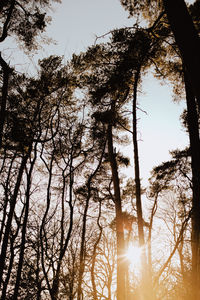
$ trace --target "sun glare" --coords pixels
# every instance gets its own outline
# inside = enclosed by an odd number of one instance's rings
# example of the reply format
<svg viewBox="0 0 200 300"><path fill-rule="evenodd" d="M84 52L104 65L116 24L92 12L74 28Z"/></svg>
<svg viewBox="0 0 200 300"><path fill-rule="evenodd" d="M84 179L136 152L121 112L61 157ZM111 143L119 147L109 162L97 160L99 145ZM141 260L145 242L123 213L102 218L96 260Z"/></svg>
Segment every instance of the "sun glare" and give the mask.
<svg viewBox="0 0 200 300"><path fill-rule="evenodd" d="M127 250L126 255L126 256L129 261L131 266L134 267L140 267L141 263L141 256L142 252L141 248L136 246L130 245Z"/></svg>

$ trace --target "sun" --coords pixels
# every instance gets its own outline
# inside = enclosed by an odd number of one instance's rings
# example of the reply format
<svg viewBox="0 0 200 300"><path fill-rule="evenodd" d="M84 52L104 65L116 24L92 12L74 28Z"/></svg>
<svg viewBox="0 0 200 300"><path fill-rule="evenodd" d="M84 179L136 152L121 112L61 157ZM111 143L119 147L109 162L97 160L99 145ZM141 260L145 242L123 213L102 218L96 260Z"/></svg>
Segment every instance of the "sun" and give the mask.
<svg viewBox="0 0 200 300"><path fill-rule="evenodd" d="M132 268L136 268L135 267L139 268L141 266L141 262L142 250L140 247L136 246L135 246L131 244L128 248L125 255L128 260L129 261Z"/></svg>

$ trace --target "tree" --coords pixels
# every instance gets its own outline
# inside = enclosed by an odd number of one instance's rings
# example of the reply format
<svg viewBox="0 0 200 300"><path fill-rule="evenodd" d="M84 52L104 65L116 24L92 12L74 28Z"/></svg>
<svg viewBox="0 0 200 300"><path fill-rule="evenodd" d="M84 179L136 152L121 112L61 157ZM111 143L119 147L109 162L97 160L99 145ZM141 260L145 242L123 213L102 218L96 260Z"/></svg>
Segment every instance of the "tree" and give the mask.
<svg viewBox="0 0 200 300"><path fill-rule="evenodd" d="M44 1L42 5L37 1L22 1L10 0L6 1L2 0L0 6L0 43L6 40L7 37L13 37L17 38L18 42L24 44L25 48L30 51L37 47L36 39L40 32L43 32L48 22L48 18L46 16L46 9L52 6L52 2L60 2L60 0L50 0ZM2 145L3 132L6 115L7 102L7 98L9 85L9 80L12 72L12 68L10 68L8 63L4 60L0 52L0 64L2 72L2 80L1 87L2 93L0 101L0 149Z"/></svg>
<svg viewBox="0 0 200 300"><path fill-rule="evenodd" d="M41 71L39 79L33 79L22 76L14 75L10 87L12 87L8 97L8 106L7 121L5 124L6 132L3 140L1 156L2 167L1 172L3 172L5 167L5 161L7 161L8 166L10 181L6 178L7 183L2 182L2 186L5 187L5 196L6 200L3 209L3 221L1 225L1 237L2 241L1 248L1 263L0 273L3 285L4 285L2 297L6 294L6 288L11 285L9 279L12 268L16 266L16 262L18 258L17 272L13 274L12 280L15 281L13 296L17 300L21 286L22 270L24 270L24 258L26 255L28 217L33 197L31 194L32 184L32 176L39 164L38 153L42 162L44 151L51 152L48 147L52 149L52 154L50 158L45 154L49 160L50 164L55 162L57 156L62 162L63 156L63 150L60 150L61 144L59 141L65 134L61 129L58 136L58 129L64 125L60 123L61 115L59 111L70 99L70 93L66 88L67 72L66 67L61 66L61 59L52 57L41 62ZM65 241L64 232L61 236L60 246L61 245L59 260L57 262L57 272L59 275L59 270L62 259L70 237L70 226L69 233ZM68 202L71 209L71 223L73 214L72 200ZM6 270L7 258L10 258L9 271ZM20 249L19 256L14 257L17 248ZM15 240L12 239L12 231L16 232ZM10 257L8 249L11 244L12 248ZM61 228L64 227L64 221L62 216ZM70 120L76 121L73 113ZM61 119L66 122L65 113ZM48 186L47 194L51 193ZM22 188L26 185L25 192ZM66 128L70 130L71 126ZM81 141L78 140L78 146ZM65 175L62 179L65 181ZM46 166L48 170L48 162ZM6 281L3 280L6 276ZM77 155L77 148L75 155ZM47 211L49 209L47 204ZM72 104L71 108L74 108ZM62 202L64 203L64 197Z"/></svg>
<svg viewBox="0 0 200 300"><path fill-rule="evenodd" d="M39 62L39 72L33 79L24 73L20 75L10 68L4 57L0 55L0 63L2 70L0 76L2 91L0 118L0 234L1 258L0 275L2 287L0 299L46 299L57 300L65 298L74 299L110 300L115 298L119 300L140 298L153 300L159 297L166 299L189 298L198 299L197 287L187 288L192 281L195 286L198 282L199 218L199 124L198 99L189 68L179 47L180 41L172 35L177 29L177 22L173 23L175 15L170 16L173 2L168 1L144 0L138 1L124 0L121 1L131 14L138 13L138 20L145 17L148 24L144 29L138 23L131 27L112 31L108 42L92 46L84 53L73 55L72 61L63 66L61 58L52 56ZM180 90L185 85L187 109L183 117L190 139L190 147L183 151L173 151L171 161L164 163L153 170L148 196L151 201L149 205L149 222L144 222L148 217L143 202L140 174L138 140L137 106L139 101L138 92L142 85L143 74L153 66L157 77L166 78L175 83L174 87ZM7 36L14 36L30 50L35 47L37 34L45 29L46 22L45 9L53 2L28 1L2 0L0 4L2 30L0 39L5 40ZM143 269L141 279L131 272L126 255L128 245L133 240L148 252L143 257ZM121 154L122 147L130 142L126 134L131 136L133 144L134 176L129 177L125 186L122 168L129 165L129 159ZM157 252L156 238L158 218L162 221L161 230L166 231L164 238L165 252L162 258ZM198 31L198 3L189 8ZM184 287L182 294L177 290ZM180 18L174 21L182 22Z"/></svg>
<svg viewBox="0 0 200 300"><path fill-rule="evenodd" d="M186 300L191 291L189 288L192 279L191 275L192 265L190 260L192 245L192 241L190 231L192 212L192 203L191 205L192 192L191 157L189 148L181 151L178 150L171 152L172 160L163 163L153 169L152 173L150 189L150 197L156 197L156 201L162 202L157 208L157 212L164 210L160 214L160 219L164 216L164 221L173 236L174 240L170 253L167 259L160 267L160 269L154 279L154 287L156 290L159 284L158 281L169 265L174 255L178 252L180 260L180 266L181 270L180 275L179 284L185 285L183 293ZM169 274L168 283L170 282L171 271ZM178 266L175 264L176 272L178 271ZM185 273L183 265L184 265L187 270ZM168 204L165 206L166 200ZM183 262L184 257L185 259L184 264ZM189 260L188 257L188 252L189 254Z"/></svg>
<svg viewBox="0 0 200 300"><path fill-rule="evenodd" d="M83 275L85 267L86 246L85 243L86 243L85 238L86 240L86 231L87 217L89 206L90 199L92 195L92 182L101 165L104 156L105 146L105 142L101 150L99 161L97 161L97 164L92 173L88 176L87 181L85 187L81 187L79 191L80 191L83 196L86 195L85 204L83 215L82 227L81 238L80 257L79 261L80 265L79 272L78 284L78 288L77 299L80 300L82 299L82 290L81 286L82 286Z"/></svg>
<svg viewBox="0 0 200 300"><path fill-rule="evenodd" d="M183 66L182 68L185 75L185 83L188 114L190 115L191 109L195 116L198 116L197 105L199 110L199 94L200 94L198 77L200 62L200 58L199 54L200 50L200 43L198 35L197 26L196 28L184 0L176 1L177 2L165 0L162 1L150 1L150 8L144 5L149 1L121 1L124 6L133 14L140 9L147 12L151 23L154 16L158 14L155 10L155 6L165 13L175 39L176 45L180 54ZM198 296L194 294L197 292L195 287L199 286L198 281L199 283L199 260L198 256L199 242L199 210L200 212L199 203L200 195L199 188L200 178L199 171L200 167L199 156L199 133L197 117L195 118L196 122L191 123L189 126L189 132L192 155L193 192L193 217L192 215L193 223L193 238L194 242L193 247L193 279L194 285L193 289L194 297L195 300ZM198 14L198 0L195 4L190 11L194 14ZM190 122L190 118L187 120Z"/></svg>
<svg viewBox="0 0 200 300"><path fill-rule="evenodd" d="M80 87L88 88L88 94L94 107L97 107L97 111L93 115L97 122L102 124L107 129L108 155L112 172L112 176L114 189L114 197L116 216L116 228L119 233L117 247L119 247L118 257L122 257L124 247L122 207L117 162L115 156L113 144L113 129L119 128L130 132L128 119L123 116L123 111L130 101L131 93L133 92L132 112L133 116L133 129L132 133L134 149L134 158L135 172L138 224L139 238L141 247L144 247L144 239L140 181L137 136L137 118L136 114L137 100L137 91L142 72L151 64L150 59L154 58L160 50L160 40L149 35L149 30L145 30L138 28L136 24L133 28L116 30L112 34L111 41L106 44L102 44L89 48L87 52L73 57L72 62L74 68L77 73L81 72L81 76L78 75L78 83ZM118 269L118 273L120 277L118 281L118 286L123 285L119 289L122 294L125 289L125 270ZM119 299L126 296L119 294ZM146 267L142 268L145 272ZM88 69L90 70L88 76Z"/></svg>
<svg viewBox="0 0 200 300"><path fill-rule="evenodd" d="M116 227L117 249L117 300L121 300L125 298L125 292L126 288L125 283L125 266L123 262L123 257L125 248L124 239L124 226L122 210L122 204L120 192L120 187L117 162L115 156L113 144L113 137L112 130L113 124L108 122L107 133L108 151L108 155L112 172L112 178L114 189L114 198L116 217ZM115 114L115 111L113 111L113 114Z"/></svg>
<svg viewBox="0 0 200 300"><path fill-rule="evenodd" d="M199 54L200 48L200 40L196 29L191 16L188 10L184 0L179 0L175 2L171 0L163 0L163 5L170 25L176 41L176 43L179 49L183 63L185 67L196 99L199 106L200 93L198 76L200 64L200 58Z"/></svg>

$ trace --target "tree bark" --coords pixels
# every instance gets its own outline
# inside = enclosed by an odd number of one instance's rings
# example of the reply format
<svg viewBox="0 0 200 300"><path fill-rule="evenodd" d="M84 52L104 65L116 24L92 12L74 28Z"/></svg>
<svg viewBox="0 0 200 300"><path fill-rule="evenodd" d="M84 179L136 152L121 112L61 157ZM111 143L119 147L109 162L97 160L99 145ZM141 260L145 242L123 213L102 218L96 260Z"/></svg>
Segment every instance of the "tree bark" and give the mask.
<svg viewBox="0 0 200 300"><path fill-rule="evenodd" d="M83 221L81 239L80 259L80 267L79 272L78 283L77 300L82 300L82 284L83 276L85 268L85 257L86 253L85 244L86 232L87 218L87 214L89 206L89 203L92 195L91 192L92 185L92 181L99 169L101 165L105 149L105 143L104 146L102 150L101 156L95 170L94 171L89 177L87 181L86 187L87 189L87 196L84 210L83 217Z"/></svg>
<svg viewBox="0 0 200 300"><path fill-rule="evenodd" d="M10 255L8 268L5 280L4 281L2 290L1 299L1 300L5 300L6 298L7 288L9 284L10 277L12 272L14 260L15 255L14 252L14 243L18 233L19 229L19 224L17 230L17 231L14 236L13 235L10 239L10 245L9 249Z"/></svg>
<svg viewBox="0 0 200 300"><path fill-rule="evenodd" d="M125 290L125 276L126 270L125 265L123 261L124 251L124 230L123 219L122 208L120 192L120 186L119 182L118 169L115 154L113 150L112 124L108 124L107 134L108 146L108 153L112 174L112 176L114 188L114 199L115 203L116 221L116 225L117 247L117 300L125 300L126 295Z"/></svg>
<svg viewBox="0 0 200 300"><path fill-rule="evenodd" d="M185 73L185 88L186 92L187 112L187 117L189 136L190 141L191 157L192 179L192 191L193 195L192 202L192 281L193 285L192 290L194 294L193 299L198 299L200 296L200 235L200 153L200 148L199 129L197 109L195 99L191 85L186 72Z"/></svg>
<svg viewBox="0 0 200 300"><path fill-rule="evenodd" d="M57 265L56 273L52 286L52 290L51 294L52 300L56 300L58 297L59 288L60 276L60 272L63 258L66 252L71 235L73 227L74 208L73 203L73 186L74 182L73 163L73 159L72 154L71 152L70 167L70 172L69 176L70 180L69 189L69 200L68 204L69 204L70 215L69 226L66 238L64 236L64 208L66 183L66 179L63 172L63 180L62 201L62 207L61 228L61 234L60 249L60 253Z"/></svg>
<svg viewBox="0 0 200 300"><path fill-rule="evenodd" d="M99 201L99 212L98 216L97 223L99 230L98 236L96 242L95 242L93 251L92 256L91 276L92 287L93 291L92 292L93 296L93 300L98 300L96 284L95 277L95 267L97 252L97 248L101 239L103 229L101 225L100 226L101 209L101 201Z"/></svg>
<svg viewBox="0 0 200 300"><path fill-rule="evenodd" d="M167 13L167 17L176 41L178 47L190 81L191 83L194 95L197 99L199 108L200 110L200 85L199 81L200 75L200 39L198 35L197 31L193 23L192 18L189 13L186 5L184 0L163 0L163 4L166 12Z"/></svg>
<svg viewBox="0 0 200 300"><path fill-rule="evenodd" d="M8 0L1 0L0 5L0 13L4 7L5 6L7 5Z"/></svg>
<svg viewBox="0 0 200 300"><path fill-rule="evenodd" d="M133 98L132 108L133 124L133 139L134 161L135 180L136 194L136 198L137 220L138 230L139 244L140 248L141 246L142 254L141 258L142 260L141 264L142 270L141 295L142 299L146 300L149 299L150 295L152 292L150 294L150 286L151 286L148 266L147 265L145 249L144 229L143 222L142 210L141 189L140 173L139 160L138 148L137 131L137 95L138 85L140 78L141 66L139 65L134 77Z"/></svg>
<svg viewBox="0 0 200 300"><path fill-rule="evenodd" d="M139 243L140 247L143 247L145 242L144 241L144 235L143 222L142 211L141 190L140 174L139 161L138 149L137 132L137 92L138 84L140 76L140 66L136 72L134 80L134 91L132 108L133 120L133 138L134 158L135 179L136 193L136 199L137 215L138 229Z"/></svg>
<svg viewBox="0 0 200 300"><path fill-rule="evenodd" d="M26 166L27 161L30 156L31 152L31 147L30 147L28 152L22 159L18 174L18 175L14 191L10 204L10 210L8 214L7 223L5 227L5 231L4 236L2 243L1 253L0 258L1 263L0 266L0 284L1 286L4 269L8 244L9 237L12 221L18 194L20 187L21 182L24 170Z"/></svg>
<svg viewBox="0 0 200 300"><path fill-rule="evenodd" d="M188 126L190 142L192 162L192 174L193 192L192 215L192 279L193 285L192 289L193 295L193 299L198 299L200 296L199 292L200 276L200 253L199 255L200 247L200 170L200 143L199 138L198 117L196 105L196 99L197 101L199 110L200 112L200 80L199 82L200 74L200 39L184 0L163 0L164 7L167 14L168 20L175 38L178 47L185 67L185 83L188 119Z"/></svg>
<svg viewBox="0 0 200 300"><path fill-rule="evenodd" d="M87 221L87 213L88 211L91 194L91 190L90 183L86 186L88 186L88 194L85 205L83 216L83 221L81 237L81 241L80 258L80 264L78 282L78 287L77 296L77 300L82 300L82 284L83 276L85 268L85 258L86 254L85 247L86 229Z"/></svg>
<svg viewBox="0 0 200 300"><path fill-rule="evenodd" d="M5 118L6 107L8 92L8 88L9 78L11 71L11 70L8 65L5 61L1 56L1 52L0 55L0 63L3 73L3 78L2 93L0 101L0 149L2 146L3 128L4 128Z"/></svg>
<svg viewBox="0 0 200 300"><path fill-rule="evenodd" d="M27 178L27 183L26 196L25 211L23 224L22 229L22 234L20 250L18 266L16 280L14 291L13 300L17 300L20 286L22 269L23 268L24 256L26 240L26 235L28 219L29 214L30 196L31 182L31 178L33 170L37 156L37 144L36 142L34 149L34 157L31 163L29 173L28 171Z"/></svg>
<svg viewBox="0 0 200 300"><path fill-rule="evenodd" d="M10 6L8 10L7 8L7 16L5 21L3 25L1 37L0 35L0 42L2 42L7 38L8 34L9 23L10 23L13 12L16 2L15 0L12 0ZM4 3L7 1L1 0L0 7L0 14L3 8L7 3Z"/></svg>

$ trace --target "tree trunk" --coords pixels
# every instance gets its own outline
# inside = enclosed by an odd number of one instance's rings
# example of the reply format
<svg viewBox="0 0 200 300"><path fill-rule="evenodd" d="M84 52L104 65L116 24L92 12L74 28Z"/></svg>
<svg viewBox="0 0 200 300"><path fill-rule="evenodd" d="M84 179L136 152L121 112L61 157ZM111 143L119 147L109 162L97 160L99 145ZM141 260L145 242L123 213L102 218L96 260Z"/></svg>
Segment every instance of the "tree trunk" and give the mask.
<svg viewBox="0 0 200 300"><path fill-rule="evenodd" d="M2 216L0 230L0 245L2 240L3 237L4 229L6 222L7 212L7 208L9 204L9 185L11 178L11 172L13 168L13 164L17 155L17 152L15 152L11 160L7 174L6 183L5 181L4 188L5 199L4 201L3 214L1 211Z"/></svg>
<svg viewBox="0 0 200 300"><path fill-rule="evenodd" d="M200 40L198 36L197 30L196 30L184 0L163 0L164 7L167 14L168 20L175 38L178 47L190 81L191 83L194 95L197 99L199 108L200 108L200 85L199 81L200 75Z"/></svg>
<svg viewBox="0 0 200 300"><path fill-rule="evenodd" d="M8 214L7 223L5 227L5 231L4 236L2 243L1 253L0 258L1 263L0 266L0 284L1 286L4 269L8 244L9 237L12 221L14 213L15 207L17 200L18 194L20 187L21 182L24 170L26 166L27 161L31 153L31 148L30 146L28 153L22 159L18 174L18 175L14 191L10 204L10 210Z"/></svg>
<svg viewBox="0 0 200 300"><path fill-rule="evenodd" d="M156 292L153 285L153 276L152 257L152 237L153 221L157 208L158 197L159 191L157 191L154 197L154 202L153 206L151 210L151 214L149 224L148 241L147 240L148 246L148 269L149 281L152 297L152 299L156 299Z"/></svg>
<svg viewBox="0 0 200 300"><path fill-rule="evenodd" d="M144 238L143 221L142 212L141 191L140 173L139 162L138 148L137 133L137 89L140 76L140 66L139 68L136 72L134 80L134 89L133 102L132 106L133 106L132 110L133 118L133 138L134 158L135 179L136 193L136 199L137 215L138 229L139 243L140 247L144 247Z"/></svg>
<svg viewBox="0 0 200 300"><path fill-rule="evenodd" d="M94 171L89 177L87 181L86 188L87 186L87 195L86 202L84 210L83 219L82 231L81 240L80 259L80 267L79 272L78 283L77 300L81 300L83 299L82 290L82 284L83 276L85 269L85 263L86 249L85 244L86 232L87 218L87 214L89 206L90 199L92 195L91 192L92 185L92 181L99 169L101 165L105 149L105 142L104 144L100 158L95 170Z"/></svg>
<svg viewBox="0 0 200 300"><path fill-rule="evenodd" d="M200 249L200 195L200 146L197 110L195 100L197 100L199 110L200 112L200 86L199 82L200 72L200 40L184 0L163 0L164 7L173 33L183 61L186 70L185 73L185 82L188 118L188 126L190 142L192 162L192 178L193 188L192 233L192 281L193 285L192 289L193 293L193 299L198 299L200 296L197 287L199 287L200 281L199 275L200 267L199 251Z"/></svg>
<svg viewBox="0 0 200 300"><path fill-rule="evenodd" d="M95 267L97 252L97 248L101 239L103 229L101 225L100 226L101 209L101 199L99 202L99 212L98 216L97 223L99 230L98 236L96 242L95 242L93 251L92 256L91 276L92 288L93 300L98 300L96 284L95 279Z"/></svg>
<svg viewBox="0 0 200 300"><path fill-rule="evenodd" d="M80 264L78 282L78 287L77 296L77 300L81 300L83 299L82 294L82 284L83 276L85 268L85 258L86 254L85 247L86 229L87 221L87 214L89 206L89 203L91 195L91 188L89 183L88 188L88 195L86 201L83 215L83 219L82 223L83 223L82 227L81 240L80 259Z"/></svg>
<svg viewBox="0 0 200 300"><path fill-rule="evenodd" d="M112 173L112 177L114 188L114 199L115 203L116 219L116 225L117 247L117 300L125 300L126 295L125 290L125 270L126 272L124 261L123 263L124 247L124 229L123 220L122 209L120 191L120 186L119 182L118 169L115 154L113 150L112 124L108 124L107 134L108 146L108 154Z"/></svg>
<svg viewBox="0 0 200 300"><path fill-rule="evenodd" d="M13 300L17 300L20 286L22 269L23 268L24 256L26 240L26 235L28 219L29 214L30 196L31 182L31 178L33 170L37 156L37 144L36 142L34 149L34 157L31 163L29 173L28 171L27 178L27 185L26 196L25 211L23 224L22 229L22 234L20 250L18 265L16 280L14 291Z"/></svg>
<svg viewBox="0 0 200 300"><path fill-rule="evenodd" d="M135 177L136 197L137 218L139 245L141 247L142 253L141 259L142 259L141 265L142 269L142 274L141 289L140 294L141 292L141 299L146 300L150 299L154 299L153 292L153 287L151 278L150 273L150 269L147 263L145 244L144 232L143 215L142 209L141 188L140 174L139 157L138 151L137 128L137 95L138 85L140 78L141 68L140 64L137 69L134 77L133 98L132 108L133 124L133 138L134 160Z"/></svg>
<svg viewBox="0 0 200 300"><path fill-rule="evenodd" d="M9 75L10 77L11 70L8 65L1 56L1 52L0 54L0 63L2 70L3 74L3 78L2 93L0 101L0 149L2 146L3 131L5 120L5 116L7 99L8 91Z"/></svg>
<svg viewBox="0 0 200 300"><path fill-rule="evenodd" d="M60 272L63 258L65 254L70 240L73 227L74 208L73 205L73 186L74 182L73 163L73 158L71 155L70 166L70 172L69 179L70 177L69 192L69 203L68 201L70 211L70 215L69 226L66 238L64 236L64 219L65 215L64 211L65 196L66 182L66 178L63 172L63 179L62 200L62 208L61 227L61 232L60 249L60 253L58 261L57 266L55 277L53 281L51 295L52 300L56 300L58 297L60 278Z"/></svg>
<svg viewBox="0 0 200 300"><path fill-rule="evenodd" d="M12 272L14 260L15 255L14 252L14 244L16 236L17 235L10 237L10 253L9 264L6 277L3 284L2 292L1 296L1 300L5 300L6 298L7 288L9 284L10 277ZM18 230L17 231L18 233Z"/></svg>
<svg viewBox="0 0 200 300"><path fill-rule="evenodd" d="M192 290L194 294L193 299L199 299L200 295L200 250L200 148L199 129L197 109L195 99L191 85L185 72L185 87L186 91L187 113L187 117L189 136L190 141L191 157L192 179L192 190L193 194L192 205L192 279L193 285Z"/></svg>
<svg viewBox="0 0 200 300"><path fill-rule="evenodd" d="M141 262L142 273L141 292L141 299L147 300L149 296L149 276L148 271L149 271L147 266L145 248L144 231L142 211L141 190L140 174L139 159L138 151L137 128L137 93L138 85L140 77L141 67L139 66L135 73L134 80L133 101L132 106L133 128L133 139L134 161L135 180L136 196L136 201L137 219L138 231L139 243L139 247L140 245L142 251ZM146 295L146 293L147 289L148 291Z"/></svg>

